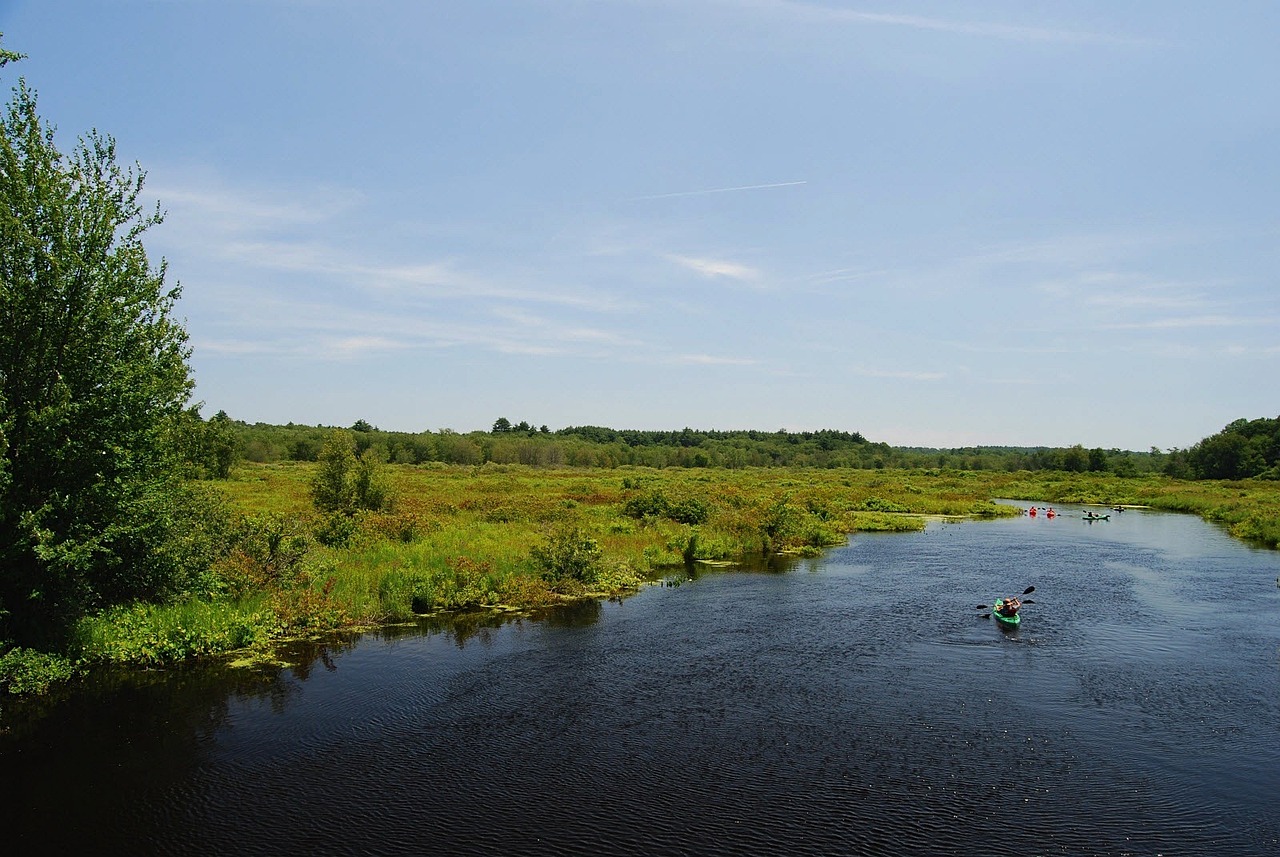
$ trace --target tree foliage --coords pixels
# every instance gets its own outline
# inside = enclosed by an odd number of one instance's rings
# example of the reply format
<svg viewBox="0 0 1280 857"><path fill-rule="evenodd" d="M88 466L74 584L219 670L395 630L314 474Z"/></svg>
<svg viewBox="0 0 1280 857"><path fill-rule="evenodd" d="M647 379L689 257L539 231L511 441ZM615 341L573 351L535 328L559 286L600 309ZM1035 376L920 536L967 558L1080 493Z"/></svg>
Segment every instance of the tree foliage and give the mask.
<svg viewBox="0 0 1280 857"><path fill-rule="evenodd" d="M571 581L577 584L591 584L597 580L601 569L603 550L599 542L580 527L570 526L558 530L547 537L545 541L531 550L531 559L544 579L554 588L562 586Z"/></svg>
<svg viewBox="0 0 1280 857"><path fill-rule="evenodd" d="M202 420L197 406L192 406L174 423L171 442L180 461L184 476L194 479L228 479L232 467L240 457L240 441L232 421L225 411L220 411L207 421Z"/></svg>
<svg viewBox="0 0 1280 857"><path fill-rule="evenodd" d="M316 507L323 511L351 515L362 510L379 510L389 507L391 498L390 492L377 449L369 448L357 456L355 437L348 430L334 430L329 436L319 454L320 465L312 483L312 496Z"/></svg>
<svg viewBox="0 0 1280 857"><path fill-rule="evenodd" d="M1263 418L1254 420L1238 419L1230 423L1221 431L1202 440L1187 451L1188 462L1194 475L1202 479L1240 479L1254 477L1280 479L1280 417L1273 419Z"/></svg>
<svg viewBox="0 0 1280 857"><path fill-rule="evenodd" d="M140 202L144 173L117 165L114 140L94 132L82 138L68 156L56 147L53 128L39 117L36 95L20 78L0 123L0 456L0 609L8 611L6 634L16 640L49 638L68 620L93 607L181 590L184 583L173 542L183 500L170 441L174 422L181 418L190 392L186 330L171 316L180 289L166 287L164 265L152 268L141 241L143 233L162 219L158 209L148 213Z"/></svg>
<svg viewBox="0 0 1280 857"><path fill-rule="evenodd" d="M1119 449L985 446L945 449L891 446L881 442L871 442L858 433L831 429L816 431L699 430L659 431L621 430L595 426L551 430L545 427L523 429L500 417L489 430L460 433L449 429L415 432L374 430L355 434L359 450L378 449L383 460L399 464L441 463L454 465L519 464L545 467L609 467L624 466L710 468L802 467L868 469L939 469L977 471L1089 471L1131 476L1163 472L1178 475L1186 465L1184 451L1128 451ZM322 426L233 423L244 459L255 462L314 461L331 428Z"/></svg>

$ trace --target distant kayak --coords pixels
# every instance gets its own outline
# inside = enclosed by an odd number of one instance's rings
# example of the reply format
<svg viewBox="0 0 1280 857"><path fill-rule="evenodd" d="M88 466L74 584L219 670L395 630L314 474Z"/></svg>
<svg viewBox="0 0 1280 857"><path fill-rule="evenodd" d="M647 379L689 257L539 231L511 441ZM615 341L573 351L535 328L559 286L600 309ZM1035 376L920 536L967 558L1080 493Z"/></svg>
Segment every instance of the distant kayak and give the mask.
<svg viewBox="0 0 1280 857"><path fill-rule="evenodd" d="M1083 518L1081 519L1090 521L1095 520L1109 520L1110 515L1099 515L1091 513L1087 513L1081 517Z"/></svg>

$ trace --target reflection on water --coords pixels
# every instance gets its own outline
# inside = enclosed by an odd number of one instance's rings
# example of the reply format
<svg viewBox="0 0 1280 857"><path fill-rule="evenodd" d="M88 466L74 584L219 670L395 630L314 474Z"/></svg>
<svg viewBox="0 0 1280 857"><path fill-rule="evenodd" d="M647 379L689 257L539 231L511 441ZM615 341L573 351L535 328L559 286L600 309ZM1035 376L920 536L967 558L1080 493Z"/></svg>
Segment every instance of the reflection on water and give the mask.
<svg viewBox="0 0 1280 857"><path fill-rule="evenodd" d="M41 712L38 706L5 712L14 729L0 743L0 776L24 787L2 810L6 841L18 853L88 850L171 853L608 853L969 854L990 849L993 826L1011 823L1014 854L1276 854L1280 832L1270 801L1280 787L1280 588L1280 555L1247 549L1196 519L1131 511L1091 524L1062 509L1059 518L933 525L921 534L860 536L823 557L732 572L697 570L679 587L655 587L624 601L591 602L538 617L477 615L423 622L291 652L292 667L236 671L219 667L111 676ZM975 607L1035 584L1021 627L1002 632Z"/></svg>

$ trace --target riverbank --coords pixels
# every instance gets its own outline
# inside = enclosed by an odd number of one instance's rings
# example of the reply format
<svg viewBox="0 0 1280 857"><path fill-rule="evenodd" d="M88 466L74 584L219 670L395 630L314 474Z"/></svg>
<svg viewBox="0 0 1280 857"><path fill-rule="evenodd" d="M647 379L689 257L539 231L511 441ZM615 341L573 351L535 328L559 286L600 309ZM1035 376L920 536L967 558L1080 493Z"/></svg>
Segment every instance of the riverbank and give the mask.
<svg viewBox="0 0 1280 857"><path fill-rule="evenodd" d="M205 536L217 547L202 589L176 605L139 604L115 608L82 620L65 653L16 652L0 658L0 672L10 692L39 692L50 682L103 663L153 667L198 658L232 656L246 662L271 658L278 643L453 611L530 611L576 600L622 596L653 582L682 576L688 563L732 564L781 553L813 556L859 532L919 531L929 518L985 518L1019 514L1018 508L993 502L993 497L1016 497L1029 502L1140 506L1192 513L1229 527L1233 535L1273 547L1280 541L1280 483L1253 481L1242 483L1183 482L1162 477L1126 478L1095 474L809 469L582 469L495 465L476 467L398 465L386 467L393 502L388 510L347 516L321 514L311 502L312 464L242 465L228 480L201 484L211 501Z"/></svg>

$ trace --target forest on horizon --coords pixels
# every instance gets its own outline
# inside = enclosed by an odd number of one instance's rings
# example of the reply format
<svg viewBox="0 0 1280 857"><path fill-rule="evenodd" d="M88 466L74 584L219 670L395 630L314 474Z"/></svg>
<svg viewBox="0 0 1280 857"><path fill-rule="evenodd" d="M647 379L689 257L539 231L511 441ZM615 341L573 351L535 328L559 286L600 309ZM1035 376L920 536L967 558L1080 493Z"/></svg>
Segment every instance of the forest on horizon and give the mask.
<svg viewBox="0 0 1280 857"><path fill-rule="evenodd" d="M488 463L583 467L816 467L821 468L1100 472L1124 476L1155 474L1194 479L1280 478L1280 419L1239 419L1187 449L1134 451L1115 448L984 446L949 448L905 447L870 441L860 433L831 429L815 431L707 430L631 430L587 425L555 429L501 418L487 431L457 432L450 430L407 432L382 430L360 418L347 428L354 434L360 455L371 449L385 462L401 464L437 463L474 466ZM316 460L328 434L339 427L243 422L219 412L207 425L222 427L235 459L261 463Z"/></svg>

